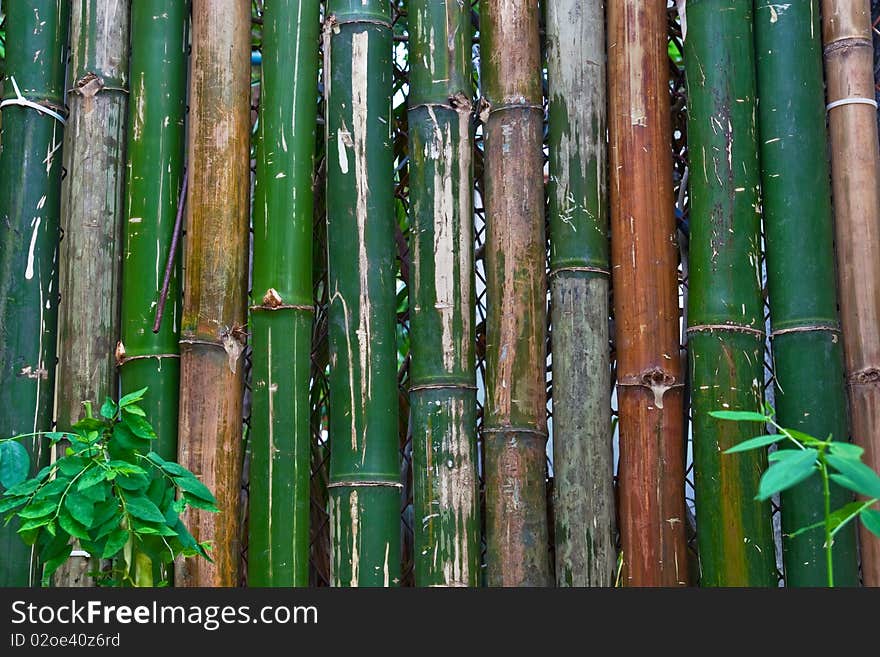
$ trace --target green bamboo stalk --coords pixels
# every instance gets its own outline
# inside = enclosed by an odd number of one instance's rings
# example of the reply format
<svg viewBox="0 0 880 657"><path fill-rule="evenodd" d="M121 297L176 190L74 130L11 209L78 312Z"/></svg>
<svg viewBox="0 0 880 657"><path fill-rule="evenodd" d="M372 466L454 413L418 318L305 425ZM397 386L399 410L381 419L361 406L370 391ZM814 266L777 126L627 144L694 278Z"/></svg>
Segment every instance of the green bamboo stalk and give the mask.
<svg viewBox="0 0 880 657"><path fill-rule="evenodd" d="M213 541L212 561L190 558L174 571L177 585L208 586L233 586L238 585L243 371L245 332L249 200L250 76L250 4L234 0L194 0L192 7L192 43L188 153L187 237L184 259L185 291L180 333L181 373L178 459L215 493L220 513L190 511L185 521L197 541Z"/></svg>
<svg viewBox="0 0 880 657"><path fill-rule="evenodd" d="M114 350L119 333L120 266L124 181L124 153L127 125L129 2L109 3L98 0L72 0L70 30L71 52L67 84L70 116L65 134L64 163L66 174L62 187L62 220L64 238L61 243L59 290L63 291L59 308L59 340L56 397L56 421L59 429L67 429L84 415L83 400L101 403L106 396L115 396L117 383ZM86 558L73 558L55 573L55 582L67 586L88 584Z"/></svg>
<svg viewBox="0 0 880 657"><path fill-rule="evenodd" d="M410 151L409 172L410 185L412 254L410 334L411 338L410 389L415 515L415 578L417 586L477 586L480 557L479 499L476 466L476 384L474 338L472 151L470 55L471 43L470 7L455 0L412 0L409 5L410 51L409 136Z"/></svg>
<svg viewBox="0 0 880 657"><path fill-rule="evenodd" d="M485 202L487 219L486 262L488 307L486 353L487 383L484 425L486 489L488 585L493 586L549 586L553 580L549 558L546 501L546 306L543 164L541 147L543 118L538 3L531 0L488 0L481 4L481 70L484 99L481 114L485 127Z"/></svg>
<svg viewBox="0 0 880 657"><path fill-rule="evenodd" d="M10 104L2 106L3 127L0 145L0 409L0 437L51 430L55 368L58 295L57 262L59 236L63 122L32 107ZM7 5L4 103L18 99L13 80L22 97L63 116L69 8L68 0L38 0L31 3L15 2ZM41 581L31 549L17 535L18 520L0 528L0 586L29 586ZM32 474L46 463L50 454L41 438L22 441L32 456Z"/></svg>
<svg viewBox="0 0 880 657"><path fill-rule="evenodd" d="M311 0L268 0L263 7L262 73L254 212L252 307L252 387L249 542L248 583L254 586L308 586L311 436L309 398L311 336L313 315L312 296L312 180L317 114L319 4Z"/></svg>
<svg viewBox="0 0 880 657"><path fill-rule="evenodd" d="M393 177L393 156L391 136L392 44L389 3L383 0L329 0L324 31L324 84L326 115L328 256L329 260L330 429L331 447L329 516L331 525L332 584L336 586L395 586L400 579L400 495L397 420L398 403L395 331L396 315Z"/></svg>
<svg viewBox="0 0 880 657"><path fill-rule="evenodd" d="M837 310L830 185L825 118L821 26L818 0L809 0L784 6L760 0L756 4L755 19L763 200L766 235L767 269L771 310L777 419L780 424L812 435L848 440L842 347ZM823 521L823 484L818 474L782 495L783 554L786 586L824 586L827 581L823 530L819 528L790 539L789 535L797 529ZM839 585L858 585L855 534L852 526L837 534L834 544L834 578ZM853 497L835 485L832 508L840 508Z"/></svg>
<svg viewBox="0 0 880 657"><path fill-rule="evenodd" d="M550 280L553 338L554 495L556 579L559 586L611 586L617 558L614 539L615 515L611 440L609 338L608 332L610 272L606 189L605 33L602 1L552 0L546 4L547 52L550 103L549 130L550 174Z"/></svg>
<svg viewBox="0 0 880 657"><path fill-rule="evenodd" d="M719 421L709 417L708 412L721 409L752 410L760 408L763 396L763 359L764 337L761 287L759 181L752 3L738 0L693 0L680 6L686 31L684 56L688 83L691 221L688 327L691 372L697 525L703 586L776 585L775 565L769 504L754 501L759 479L766 466L766 454L757 452L725 456L722 451L760 432L763 427Z"/></svg>
<svg viewBox="0 0 880 657"><path fill-rule="evenodd" d="M125 219L123 229L121 332L117 353L122 394L148 386L150 391L142 404L159 436L154 451L167 459L176 460L177 442L179 367L178 333L180 308L179 265L172 268L167 298L158 332L153 331L171 244L184 172L188 3L175 0L146 0L133 3L131 12L132 40L130 63L132 86L129 109Z"/></svg>

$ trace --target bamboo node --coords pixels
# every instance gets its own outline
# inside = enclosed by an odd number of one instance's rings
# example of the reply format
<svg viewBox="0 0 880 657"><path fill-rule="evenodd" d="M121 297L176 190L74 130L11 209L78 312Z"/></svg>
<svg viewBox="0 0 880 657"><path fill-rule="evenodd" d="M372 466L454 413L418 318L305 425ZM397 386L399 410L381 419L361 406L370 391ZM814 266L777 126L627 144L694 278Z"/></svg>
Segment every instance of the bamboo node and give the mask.
<svg viewBox="0 0 880 657"><path fill-rule="evenodd" d="M869 367L853 372L849 378L849 383L852 385L868 385L880 383L880 368L876 367Z"/></svg>
<svg viewBox="0 0 880 657"><path fill-rule="evenodd" d="M123 343L120 339L117 343L115 350L115 359L117 366L121 366L125 362L126 358L126 351Z"/></svg>
<svg viewBox="0 0 880 657"><path fill-rule="evenodd" d="M104 80L93 72L89 72L79 80L76 83L74 90L77 94L86 98L91 98L98 94L105 86Z"/></svg>
<svg viewBox="0 0 880 657"><path fill-rule="evenodd" d="M682 383L678 383L674 376L661 368L654 367L646 370L636 377L626 377L617 382L619 386L630 387L643 387L651 391L654 396L654 404L657 409L663 410L663 397L668 390L684 387Z"/></svg>
<svg viewBox="0 0 880 657"><path fill-rule="evenodd" d="M224 327L220 332L219 336L223 349L227 352L229 366L231 373L235 374L237 369L237 365L246 345L247 333L243 326L238 326L234 325L232 328Z"/></svg>
<svg viewBox="0 0 880 657"><path fill-rule="evenodd" d="M269 288L263 297L262 300L263 305L270 308L277 308L283 305L283 300L279 293L273 288Z"/></svg>

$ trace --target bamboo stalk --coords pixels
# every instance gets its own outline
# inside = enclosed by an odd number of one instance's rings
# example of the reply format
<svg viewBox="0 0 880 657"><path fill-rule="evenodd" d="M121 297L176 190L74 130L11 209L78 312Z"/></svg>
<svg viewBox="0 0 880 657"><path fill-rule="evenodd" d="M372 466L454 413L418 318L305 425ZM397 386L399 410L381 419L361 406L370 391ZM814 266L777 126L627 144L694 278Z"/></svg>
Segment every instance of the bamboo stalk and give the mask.
<svg viewBox="0 0 880 657"><path fill-rule="evenodd" d="M665 4L625 0L608 5L609 43L610 130L612 246L619 415L620 451L618 479L624 583L634 586L674 586L688 584L684 495L683 374L679 353L680 331L677 272L678 260L672 179L670 104L668 88L667 19Z"/></svg>
<svg viewBox="0 0 880 657"><path fill-rule="evenodd" d="M238 584L243 362L247 267L249 192L250 4L234 0L194 0L192 7L192 41L188 151L187 237L184 256L185 292L180 334L181 374L179 421L179 460L215 492L220 514L189 510L186 522L197 541L213 541L212 561L188 558L174 571L177 585L206 586L234 586Z"/></svg>
<svg viewBox="0 0 880 657"><path fill-rule="evenodd" d="M56 421L59 429L67 429L83 416L83 399L100 404L106 396L115 396L117 383L114 350L119 332L121 229L124 195L124 152L127 122L129 3L108 3L97 0L72 0L70 30L71 51L67 87L70 116L65 134L64 155L65 178L62 185L62 221L64 238L61 243L59 288L63 293L59 307L59 341L56 395ZM55 583L64 586L89 585L87 560L76 556L56 571Z"/></svg>
<svg viewBox="0 0 880 657"><path fill-rule="evenodd" d="M476 393L473 270L473 197L470 57L471 43L470 8L453 0L414 0L409 4L410 50L409 139L410 158L409 167L412 249L410 334L411 338L410 389L414 489L415 581L417 586L477 586L480 561L479 501L476 462Z"/></svg>
<svg viewBox="0 0 880 657"><path fill-rule="evenodd" d="M2 108L3 124L0 152L0 409L0 437L51 430L55 371L58 294L57 258L60 233L60 195L64 122L31 106L7 104ZM21 97L64 116L64 88L70 4L64 0L38 0L32 3L13 2L6 7L6 43L4 103ZM23 543L17 533L17 519L0 529L0 587L33 585L41 580L31 548ZM50 454L42 437L22 441L32 457L32 474L47 463Z"/></svg>
<svg viewBox="0 0 880 657"><path fill-rule="evenodd" d="M756 2L755 20L764 219L765 223L767 270L771 309L777 421L812 435L848 440L842 349L837 311L830 187L825 121L819 0L810 0L785 7ZM823 530L819 528L790 539L792 532L823 520L823 485L818 474L782 495L783 554L786 586L824 586L827 581ZM851 526L837 534L834 543L834 579L838 585L858 585L855 533ZM834 510L851 500L851 495L835 485Z"/></svg>
<svg viewBox="0 0 880 657"><path fill-rule="evenodd" d="M162 322L158 332L153 331L173 235L184 171L187 52L188 6L176 0L148 0L132 3L131 22L133 35L130 63L132 86L129 108L125 220L123 226L121 332L117 355L122 394L149 386L149 391L142 404L159 437L155 449L163 458L176 460L179 380L178 328L180 307L179 266L173 268Z"/></svg>
<svg viewBox="0 0 880 657"><path fill-rule="evenodd" d="M334 586L396 586L400 578L400 495L398 441L398 400L395 332L396 314L393 177L393 155L391 138L392 44L389 4L382 0L329 0L324 31L324 88L326 109L327 205L329 270L330 422L331 449L329 513L331 526L332 580Z"/></svg>
<svg viewBox="0 0 880 657"><path fill-rule="evenodd" d="M547 439L545 373L546 282L542 158L542 102L538 4L531 0L489 0L481 5L481 69L483 89L482 117L485 127L485 203L487 219L486 260L488 307L486 349L487 383L484 425L488 582L490 586L549 586L553 582L548 549L545 448Z"/></svg>
<svg viewBox="0 0 880 657"><path fill-rule="evenodd" d="M314 311L312 304L312 179L317 117L319 6L314 0L269 0L264 4L261 91L254 212L252 307L253 387L250 442L252 446L249 497L248 583L253 586L307 586L309 557L309 499L311 444L309 396L311 335Z"/></svg>
<svg viewBox="0 0 880 657"><path fill-rule="evenodd" d="M761 427L715 420L707 413L722 409L753 410L761 408L763 393L763 360L764 338L760 247L759 177L752 3L735 0L693 0L679 4L683 26L687 24L684 56L688 86L691 219L688 337L691 373L697 523L702 586L772 586L776 584L774 551L769 504L755 501L759 479L766 466L766 454L757 452L727 455L721 452L760 432Z"/></svg>
<svg viewBox="0 0 880 657"><path fill-rule="evenodd" d="M551 317L553 348L554 494L556 581L559 586L611 586L616 565L613 463L610 408L609 317L609 282L610 274L606 188L605 15L602 1L552 0L546 4L547 60L549 81L550 225L550 263Z"/></svg>
<svg viewBox="0 0 880 657"><path fill-rule="evenodd" d="M880 155L878 151L877 106L865 102L874 100L873 53L869 0L823 0L823 27L829 128L837 258L837 273L853 440L865 449L864 462L876 470L880 470L880 288ZM860 550L863 583L867 586L880 586L880 539L863 529L860 533Z"/></svg>

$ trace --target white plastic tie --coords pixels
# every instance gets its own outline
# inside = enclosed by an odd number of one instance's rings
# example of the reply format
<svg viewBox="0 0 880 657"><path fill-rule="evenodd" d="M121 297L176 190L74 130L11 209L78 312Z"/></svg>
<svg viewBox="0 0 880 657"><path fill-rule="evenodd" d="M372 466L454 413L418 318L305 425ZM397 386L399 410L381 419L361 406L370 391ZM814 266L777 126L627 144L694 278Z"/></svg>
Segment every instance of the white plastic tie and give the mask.
<svg viewBox="0 0 880 657"><path fill-rule="evenodd" d="M853 97L851 98L846 98L834 101L826 105L826 111L829 111L837 107L854 104L860 104L873 106L876 110L878 108L878 104L875 99L863 97Z"/></svg>
<svg viewBox="0 0 880 657"><path fill-rule="evenodd" d="M14 105L32 108L41 113L49 116L60 122L63 125L67 124L65 118L60 114L38 103L32 101L24 97L21 93L14 77L10 76L10 79L17 98L5 100L0 103L0 109L7 106Z"/></svg>

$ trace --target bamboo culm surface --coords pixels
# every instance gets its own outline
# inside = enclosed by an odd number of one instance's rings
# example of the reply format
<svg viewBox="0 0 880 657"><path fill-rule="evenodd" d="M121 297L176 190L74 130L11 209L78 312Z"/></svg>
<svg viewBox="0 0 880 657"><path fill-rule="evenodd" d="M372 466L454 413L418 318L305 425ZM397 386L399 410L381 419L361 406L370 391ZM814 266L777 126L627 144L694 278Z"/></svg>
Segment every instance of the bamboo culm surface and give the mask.
<svg viewBox="0 0 880 657"><path fill-rule="evenodd" d="M825 119L819 0L808 0L780 9L769 4L756 3L755 21L764 222L771 319L777 421L782 425L816 436L848 441L843 353L837 310L831 202ZM822 527L791 537L794 531L823 521L823 484L817 472L808 480L782 493L782 536L786 586L824 586L828 580ZM858 585L858 577L854 525L850 525L835 536L833 569L835 585ZM833 484L832 510L852 501L852 494Z"/></svg>
<svg viewBox="0 0 880 657"><path fill-rule="evenodd" d="M180 332L181 372L178 455L180 463L199 477L215 494L220 512L188 511L185 522L198 542L211 541L213 562L191 557L175 568L175 584L190 586L234 586L238 584L242 416L249 204L250 70L250 4L228 0L194 0L192 7L192 41L188 151L187 236L184 256L185 292Z"/></svg>
<svg viewBox="0 0 880 657"><path fill-rule="evenodd" d="M327 229L329 268L330 423L331 451L329 505L331 544L331 584L335 586L396 586L400 580L400 477L399 473L395 255L394 242L393 152L391 135L392 53L393 42L389 4L383 0L329 0L324 28L325 141L327 156Z"/></svg>
<svg viewBox="0 0 880 657"><path fill-rule="evenodd" d="M753 410L762 408L764 332L761 275L758 144L752 3L735 0L692 0L682 5L682 23L688 25L683 48L688 90L690 157L690 258L688 332L691 378L696 506L702 586L775 586L777 582L769 502L756 502L758 482L767 465L766 453L755 451L726 455L721 452L761 432L761 427L712 419L708 413L717 410Z"/></svg>
<svg viewBox="0 0 880 657"><path fill-rule="evenodd" d="M60 195L65 109L64 89L70 3L65 0L36 0L30 3L12 2L6 8L6 59L0 142L0 410L0 437L51 430L55 371L58 300L58 246L60 234ZM17 532L20 523L15 519L0 529L0 586L29 586L41 580L32 548L24 544ZM32 437L21 441L31 455L31 475L48 463L49 451L44 438ZM55 117L34 107L10 103L24 99L59 115Z"/></svg>
<svg viewBox="0 0 880 657"><path fill-rule="evenodd" d="M668 87L667 14L663 4L623 0L608 5L609 41L609 112L612 242L620 445L618 478L623 581L632 586L680 586L688 583L685 525L684 478L683 375L679 352L678 251L672 186L671 131Z"/></svg>
<svg viewBox="0 0 880 657"><path fill-rule="evenodd" d="M615 513L610 405L609 322L609 259L606 184L605 38L603 1L553 0L546 3L547 55L549 81L550 224L550 280L553 353L554 497L556 583L560 586L609 586L613 581L617 555L615 544Z"/></svg>
<svg viewBox="0 0 880 657"><path fill-rule="evenodd" d="M249 474L248 581L251 586L308 586L311 434L309 396L311 340L314 311L312 304L312 246L313 204L312 181L316 135L318 70L319 4L311 0L270 0L264 4L260 115L257 139L257 174L254 195L254 228L251 327L252 360L251 457Z"/></svg>

